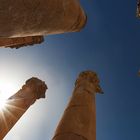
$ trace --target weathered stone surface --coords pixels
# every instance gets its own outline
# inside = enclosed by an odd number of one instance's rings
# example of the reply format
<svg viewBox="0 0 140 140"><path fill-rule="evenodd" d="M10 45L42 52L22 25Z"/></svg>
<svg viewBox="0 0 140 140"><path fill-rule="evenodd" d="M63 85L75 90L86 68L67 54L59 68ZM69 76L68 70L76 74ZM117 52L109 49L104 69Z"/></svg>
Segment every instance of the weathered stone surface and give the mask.
<svg viewBox="0 0 140 140"><path fill-rule="evenodd" d="M54 140L96 140L96 116L95 97L95 93L100 92L98 93L102 93L102 91L99 85L99 80L96 73L90 71L86 71L86 72L81 73L76 81L75 86L75 88L71 99L58 126L54 136L53 139Z"/></svg>
<svg viewBox="0 0 140 140"><path fill-rule="evenodd" d="M0 47L10 48L14 48L19 49L17 48L24 47L30 45L39 44L43 42L44 40L43 36L28 36L30 37L25 37L11 38L0 38Z"/></svg>
<svg viewBox="0 0 140 140"><path fill-rule="evenodd" d="M85 24L86 20L86 16L80 5L78 0L0 0L0 37L6 37L4 38L15 37L38 36L39 36L51 34L57 34L61 33L79 31Z"/></svg>
<svg viewBox="0 0 140 140"><path fill-rule="evenodd" d="M27 80L25 85L23 85L22 89L21 89L15 94L8 99L5 106L1 111L0 109L0 140L2 140L5 136L11 129L25 112L37 99L41 98L45 98L45 94L47 87L44 82L34 77L28 80Z"/></svg>

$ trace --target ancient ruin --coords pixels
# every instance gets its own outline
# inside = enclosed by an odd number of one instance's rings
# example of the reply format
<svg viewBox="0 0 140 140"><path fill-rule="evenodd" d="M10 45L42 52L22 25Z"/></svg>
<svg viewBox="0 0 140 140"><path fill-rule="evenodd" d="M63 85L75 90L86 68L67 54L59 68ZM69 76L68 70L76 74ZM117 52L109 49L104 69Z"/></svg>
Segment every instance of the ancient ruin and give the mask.
<svg viewBox="0 0 140 140"><path fill-rule="evenodd" d="M67 107L54 135L53 140L96 140L96 112L95 97L96 93L103 93L102 90L99 85L99 80L96 73L90 71L86 71L86 72L81 73L76 81L75 86L72 97Z"/></svg>
<svg viewBox="0 0 140 140"><path fill-rule="evenodd" d="M45 93L47 88L46 83L38 79L33 77L33 78L30 79L26 81L25 85L22 86L22 89L21 89L15 94L8 99L3 109L0 110L0 140L2 140L11 129L16 123L20 118L32 104L34 104L36 100L41 98L45 98Z"/></svg>
<svg viewBox="0 0 140 140"><path fill-rule="evenodd" d="M96 108L95 99L96 93L103 93L103 92L99 84L99 79L96 73L94 72L89 71L85 71L80 74L76 81L74 90L70 101L57 128L55 134L53 138L53 140L96 140ZM46 83L34 77L30 79L26 81L26 82L19 91L8 99L5 106L0 112L0 132L1 130L0 140L2 140L15 124L31 105L35 103L36 100L41 98L45 98L45 93L47 88Z"/></svg>
<svg viewBox="0 0 140 140"><path fill-rule="evenodd" d="M42 40L42 36L53 34L58 34L62 33L79 31L83 28L86 23L87 18L85 13L81 7L79 1L75 0L21 0L14 0L14 2L10 0L1 0L0 3L0 47L6 47L17 48L25 46L32 44L40 43L44 40ZM37 39L38 40L39 38L39 41L33 41Z"/></svg>

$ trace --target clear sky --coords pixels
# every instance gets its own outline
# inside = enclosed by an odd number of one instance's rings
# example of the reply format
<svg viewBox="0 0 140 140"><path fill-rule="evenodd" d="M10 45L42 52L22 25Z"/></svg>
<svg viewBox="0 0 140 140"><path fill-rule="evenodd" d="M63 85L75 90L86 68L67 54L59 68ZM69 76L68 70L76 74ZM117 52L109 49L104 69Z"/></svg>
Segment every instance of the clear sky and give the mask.
<svg viewBox="0 0 140 140"><path fill-rule="evenodd" d="M29 77L36 76L45 81L49 88L46 94L48 98L40 100L29 109L16 125L5 138L4 140L51 140L52 136L72 93L77 75L82 71L89 69L97 72L100 78L101 84L105 94L96 96L97 124L97 140L140 140L140 78L137 74L140 67L140 19L137 19L135 15L136 9L136 0L119 0L115 1L111 0L80 0L88 16L88 22L85 28L81 32L49 36L45 37L45 41L43 44L32 47L22 48L17 50L15 49L0 49L0 77L2 78L1 83L5 80L15 83L17 85L15 90L18 90Z"/></svg>

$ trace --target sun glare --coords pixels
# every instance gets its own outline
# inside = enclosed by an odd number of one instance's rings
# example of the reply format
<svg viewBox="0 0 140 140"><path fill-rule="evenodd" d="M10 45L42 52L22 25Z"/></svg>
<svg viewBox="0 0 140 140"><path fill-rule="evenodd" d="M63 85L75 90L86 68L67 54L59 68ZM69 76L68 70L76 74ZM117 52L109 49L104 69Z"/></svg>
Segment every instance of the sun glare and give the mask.
<svg viewBox="0 0 140 140"><path fill-rule="evenodd" d="M0 109L4 109L4 108L6 104L7 99L17 91L17 89L16 85L12 83L8 83L7 81L3 82L5 81L0 81Z"/></svg>
<svg viewBox="0 0 140 140"><path fill-rule="evenodd" d="M0 99L0 109L4 109L4 108L6 105L6 100L4 99Z"/></svg>

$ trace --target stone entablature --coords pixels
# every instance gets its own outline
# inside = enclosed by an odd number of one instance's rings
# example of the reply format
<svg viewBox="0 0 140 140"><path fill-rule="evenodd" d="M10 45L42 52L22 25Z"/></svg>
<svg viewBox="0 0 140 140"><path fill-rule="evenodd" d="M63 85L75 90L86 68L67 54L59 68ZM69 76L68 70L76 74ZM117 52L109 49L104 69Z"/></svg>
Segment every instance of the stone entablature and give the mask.
<svg viewBox="0 0 140 140"><path fill-rule="evenodd" d="M29 37L25 37L11 38L0 38L0 47L9 48L14 48L19 49L17 48L28 46L29 45L30 46L35 44L39 44L43 42L44 40L43 36L27 36Z"/></svg>

